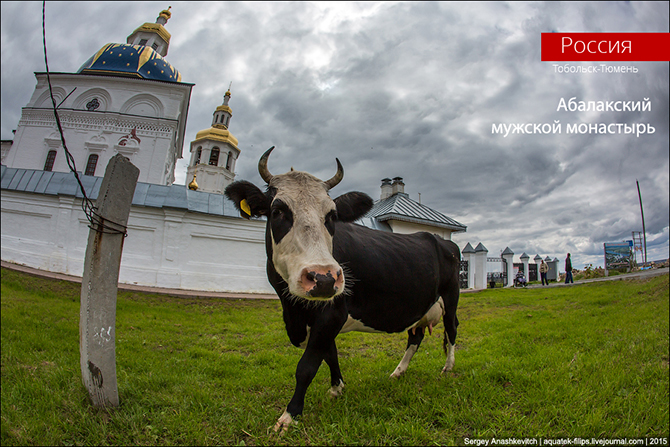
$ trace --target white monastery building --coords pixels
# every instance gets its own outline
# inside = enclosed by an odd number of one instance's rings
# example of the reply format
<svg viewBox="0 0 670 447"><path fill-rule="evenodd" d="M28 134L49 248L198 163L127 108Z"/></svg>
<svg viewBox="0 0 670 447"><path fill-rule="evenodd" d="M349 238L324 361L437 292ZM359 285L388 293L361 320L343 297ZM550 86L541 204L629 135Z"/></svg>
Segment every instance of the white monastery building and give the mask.
<svg viewBox="0 0 670 447"><path fill-rule="evenodd" d="M225 93L222 105L216 108L210 128L199 131L191 142L186 186L173 184L176 160L183 157L186 121L193 84L183 82L180 73L165 59L171 37L165 26L171 15L170 9L161 11L155 23L145 23L130 34L125 44L106 44L74 73L50 73L53 97L57 106L66 144L74 159L88 198L96 199L108 161L117 154L125 155L140 171L128 223L128 234L124 244L119 281L123 283L191 290L254 293L275 293L266 278L265 219L242 219L223 191L235 178L235 164L241 153L237 140L229 130L232 114L230 89ZM82 192L68 165L53 111L53 103L45 72L37 72L35 91L23 111L12 141L2 141L1 164L1 260L44 270L81 276L90 225L82 209ZM464 232L467 227L413 200L405 193L402 178L382 179L380 200L359 223L383 231L403 232L430 231L448 240L454 232Z"/></svg>

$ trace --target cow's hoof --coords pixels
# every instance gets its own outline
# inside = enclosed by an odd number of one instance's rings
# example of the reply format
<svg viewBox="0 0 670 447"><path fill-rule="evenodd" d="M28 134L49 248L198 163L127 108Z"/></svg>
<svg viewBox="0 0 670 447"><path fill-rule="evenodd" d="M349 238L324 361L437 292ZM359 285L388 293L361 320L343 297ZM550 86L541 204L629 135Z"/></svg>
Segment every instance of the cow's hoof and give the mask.
<svg viewBox="0 0 670 447"><path fill-rule="evenodd" d="M281 429L281 436L288 430L289 426L293 424L298 424L292 418L290 414L286 410L279 419L274 427L274 431L278 433Z"/></svg>
<svg viewBox="0 0 670 447"><path fill-rule="evenodd" d="M399 367L396 368L396 369L390 376L391 379L396 379L403 375L405 371L403 370Z"/></svg>
<svg viewBox="0 0 670 447"><path fill-rule="evenodd" d="M341 379L339 385L335 386L331 386L329 390L328 389L328 394L333 398L335 398L341 396L343 392L344 387L344 383Z"/></svg>

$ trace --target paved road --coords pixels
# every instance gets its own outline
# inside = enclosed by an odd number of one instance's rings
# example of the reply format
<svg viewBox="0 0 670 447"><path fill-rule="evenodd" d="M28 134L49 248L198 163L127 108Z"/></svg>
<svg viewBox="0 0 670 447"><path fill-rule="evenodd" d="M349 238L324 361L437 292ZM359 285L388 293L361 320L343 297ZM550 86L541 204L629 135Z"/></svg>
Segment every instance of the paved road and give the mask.
<svg viewBox="0 0 670 447"><path fill-rule="evenodd" d="M551 282L547 287L540 284L535 284L527 286L526 288L540 288L567 287L595 282L628 280L637 279L648 278L661 275L669 275L669 268L661 268L630 273L607 277L575 281L573 284L566 284L562 282ZM480 292L488 289L462 289L460 294Z"/></svg>
<svg viewBox="0 0 670 447"><path fill-rule="evenodd" d="M662 268L660 269L653 269L618 275L609 277L590 279L576 281L572 284L566 284L563 282L553 282L548 286L543 286L540 284L535 284L527 286L527 288L559 287L563 287L582 284L586 284L595 282L639 279L650 278L656 276L669 274L669 268Z"/></svg>
<svg viewBox="0 0 670 447"><path fill-rule="evenodd" d="M192 298L219 298L242 299L278 299L276 294L229 293L225 292L198 291L192 290L162 288L119 283L119 289L123 290L144 292L149 293L164 294L177 297ZM648 278L656 276L669 274L669 268L660 268L608 277L576 281L572 284L565 284L561 282L551 282L548 287L537 284L527 286L527 288L564 287L603 281L613 281ZM82 279L81 277L45 271L2 261L1 267L24 272L36 276L81 283ZM461 293L469 293L478 292L487 289L461 290Z"/></svg>

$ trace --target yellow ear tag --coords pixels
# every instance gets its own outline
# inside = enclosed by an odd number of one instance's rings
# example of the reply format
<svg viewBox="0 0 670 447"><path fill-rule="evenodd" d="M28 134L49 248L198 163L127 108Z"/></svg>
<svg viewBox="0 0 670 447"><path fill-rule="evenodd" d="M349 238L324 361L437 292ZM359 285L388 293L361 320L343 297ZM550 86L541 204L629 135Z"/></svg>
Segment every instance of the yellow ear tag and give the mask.
<svg viewBox="0 0 670 447"><path fill-rule="evenodd" d="M251 210L245 198L240 203L240 209L249 216L251 216Z"/></svg>

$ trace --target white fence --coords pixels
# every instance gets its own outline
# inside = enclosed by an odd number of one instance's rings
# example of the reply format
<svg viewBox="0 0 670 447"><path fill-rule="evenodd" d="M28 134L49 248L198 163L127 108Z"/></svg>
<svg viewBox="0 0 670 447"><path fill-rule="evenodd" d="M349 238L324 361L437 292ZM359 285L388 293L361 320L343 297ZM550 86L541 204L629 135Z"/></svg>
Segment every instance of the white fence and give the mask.
<svg viewBox="0 0 670 447"><path fill-rule="evenodd" d="M487 288L487 278L489 271L488 251L484 245L480 242L474 249L469 242L468 242L461 252L462 260L468 262L467 273L467 288L464 283L461 288L476 289L483 289ZM502 260L507 264L505 285L510 288L514 283L514 278L516 274L513 261L514 253L507 246L501 255ZM543 260L549 265L548 279L553 280L558 280L558 270L559 259L547 257ZM520 256L520 260L523 265L523 275L529 280L529 272L530 258L525 252ZM536 254L533 260L537 267L537 271L539 274L539 266L543 258Z"/></svg>

